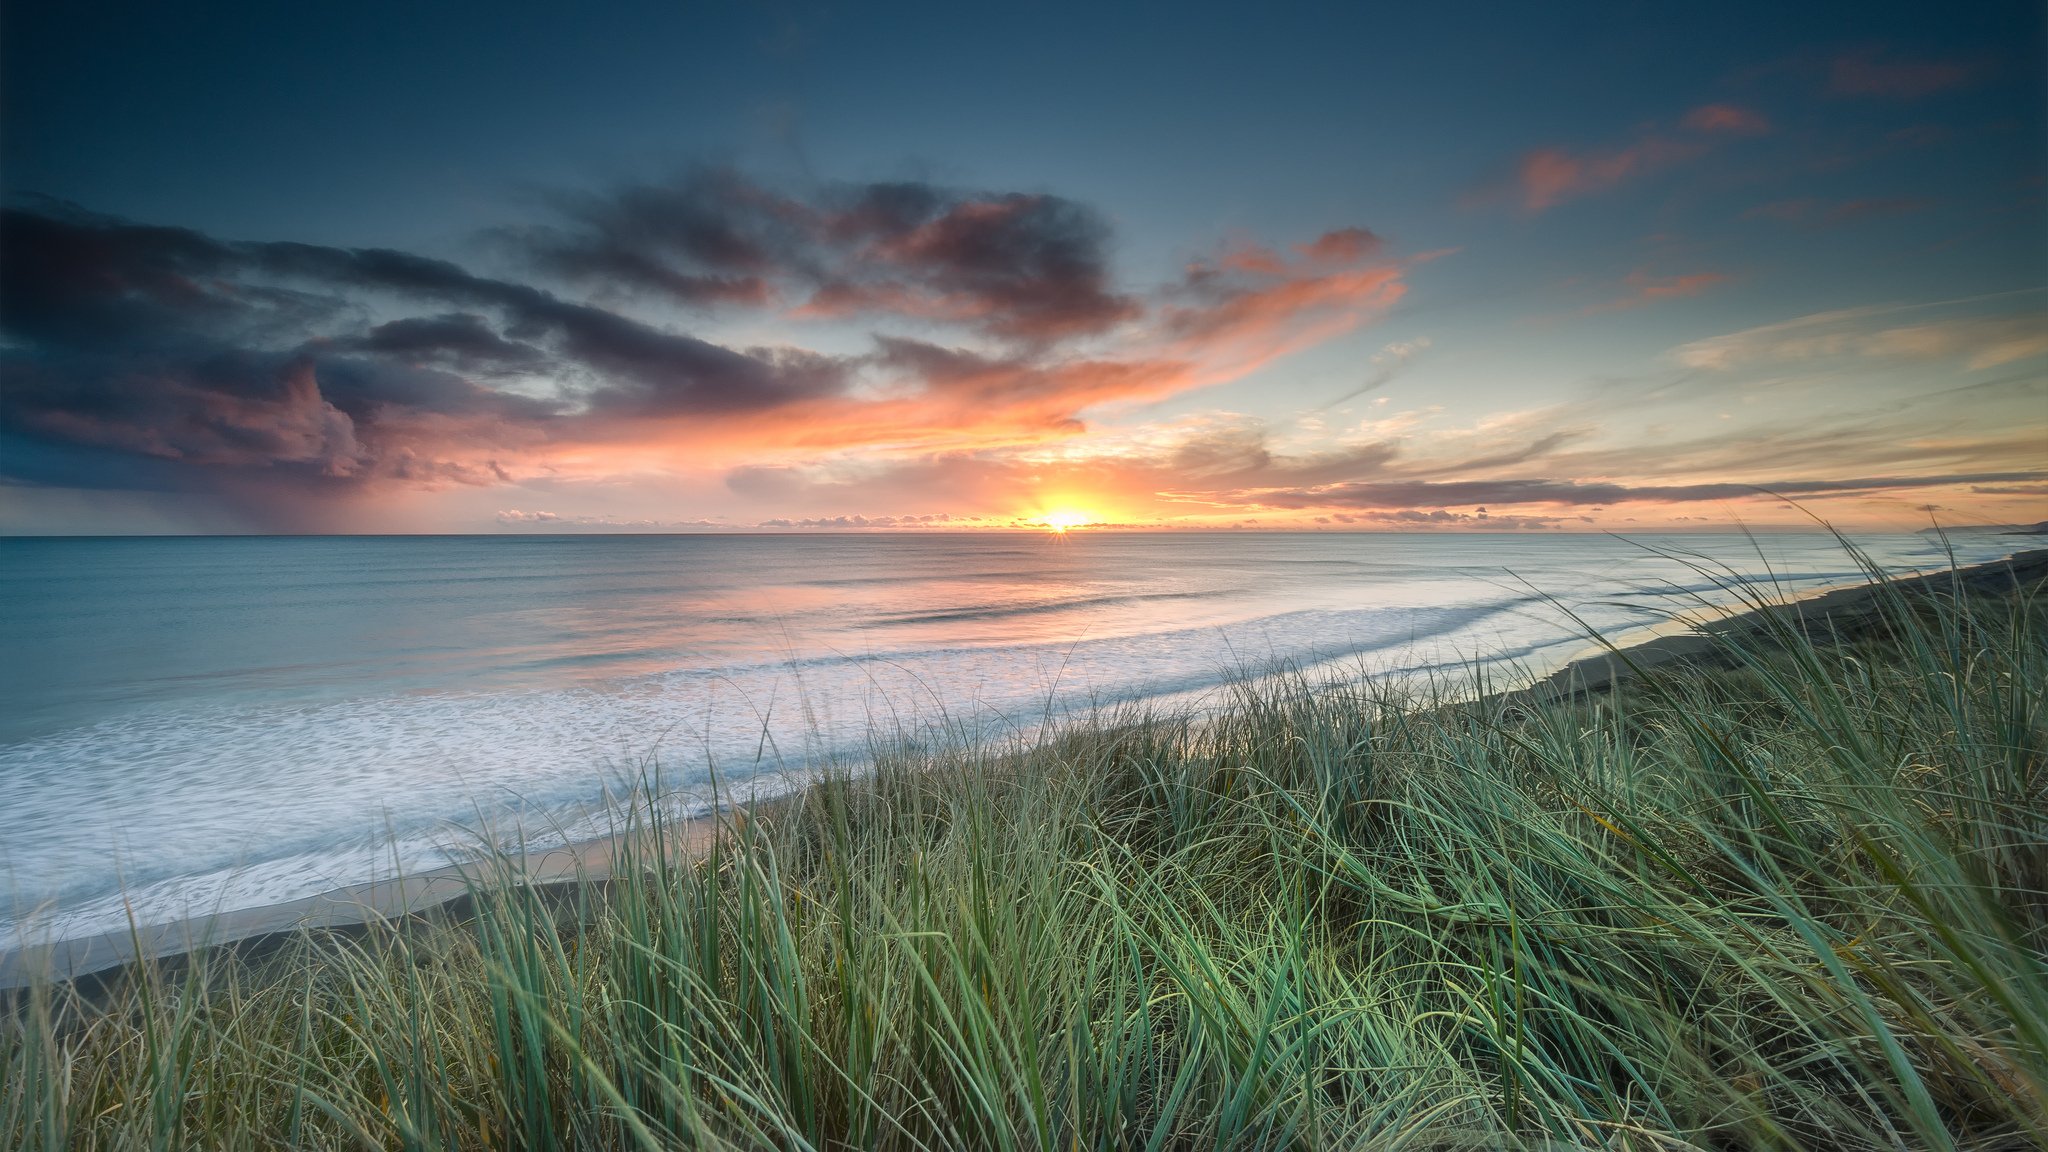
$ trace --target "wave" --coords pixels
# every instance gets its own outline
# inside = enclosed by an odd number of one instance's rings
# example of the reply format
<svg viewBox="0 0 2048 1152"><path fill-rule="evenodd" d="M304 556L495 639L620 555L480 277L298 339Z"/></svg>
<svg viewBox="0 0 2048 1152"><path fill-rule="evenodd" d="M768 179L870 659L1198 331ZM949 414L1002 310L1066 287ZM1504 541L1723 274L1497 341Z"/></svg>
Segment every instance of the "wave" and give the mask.
<svg viewBox="0 0 2048 1152"><path fill-rule="evenodd" d="M856 627L873 628L972 621L1047 614L1087 608L1160 601L1191 600L1216 600L1240 593L1241 588L1215 591L1146 593L1094 596L1004 605L979 605L925 612L888 615L861 622Z"/></svg>
<svg viewBox="0 0 2048 1152"><path fill-rule="evenodd" d="M1328 660L1413 645L1473 627L1527 600L1444 607L1283 612L1225 630L1201 627L1091 640L1000 647L931 646L868 654L820 653L779 661L679 669L585 687L534 692L420 693L310 705L155 709L0 748L0 845L36 845L34 853L4 850L16 896L27 903L89 901L119 888L254 867L248 894L333 886L327 870L283 863L334 851L354 860L365 842L417 837L526 810L561 812L592 803L638 765L656 761L679 787L708 786L715 772L732 781L863 758L874 739L974 739L1030 725L1046 713L1167 698L1208 688L1251 666L1290 660Z"/></svg>

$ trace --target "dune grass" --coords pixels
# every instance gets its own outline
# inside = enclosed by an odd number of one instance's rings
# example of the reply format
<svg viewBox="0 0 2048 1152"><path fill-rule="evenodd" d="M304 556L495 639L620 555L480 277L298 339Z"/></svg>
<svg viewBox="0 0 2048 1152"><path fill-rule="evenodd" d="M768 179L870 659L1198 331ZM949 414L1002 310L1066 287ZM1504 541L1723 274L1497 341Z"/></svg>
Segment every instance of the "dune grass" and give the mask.
<svg viewBox="0 0 2048 1152"><path fill-rule="evenodd" d="M665 852L661 805L631 805L633 864L563 905L507 878L480 886L472 921L304 939L260 960L205 955L176 970L145 964L97 1006L66 985L37 987L0 1027L0 1141L11 1147L726 1148L2022 1148L2048 1141L2048 611L2030 596L1906 595L1879 588L1881 625L1850 642L1815 639L1788 624L1724 641L1714 668L1654 669L1597 698L1551 702L1402 693L1381 682L1262 678L1209 718L1124 716L1073 725L1031 748L892 750L861 776L835 776L764 817L739 819L704 857Z"/></svg>

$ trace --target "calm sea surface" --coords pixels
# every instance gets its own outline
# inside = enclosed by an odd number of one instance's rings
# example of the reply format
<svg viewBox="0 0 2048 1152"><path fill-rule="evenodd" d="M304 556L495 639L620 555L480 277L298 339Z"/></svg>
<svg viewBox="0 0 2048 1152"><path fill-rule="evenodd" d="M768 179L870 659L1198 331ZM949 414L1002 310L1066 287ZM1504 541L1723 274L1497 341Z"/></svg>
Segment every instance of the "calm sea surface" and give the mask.
<svg viewBox="0 0 2048 1152"><path fill-rule="evenodd" d="M281 900L446 861L480 822L539 844L587 833L604 792L658 764L664 785L708 794L710 781L780 787L826 757L857 764L873 739L1029 736L1047 716L1131 701L1196 707L1225 676L1287 662L1413 675L1501 658L1540 673L1585 650L1586 641L1545 592L1611 633L1652 625L1683 604L1676 589L1729 599L1668 551L1687 551L1798 591L1854 577L1854 564L1823 536L1636 538L1518 535L1130 534L1078 532L1065 539L1018 535L0 539L0 941L103 930L124 923L124 893L144 921ZM1895 570L1943 562L1930 539L1899 536L1858 541ZM2011 538L1957 540L1964 563L2009 554Z"/></svg>

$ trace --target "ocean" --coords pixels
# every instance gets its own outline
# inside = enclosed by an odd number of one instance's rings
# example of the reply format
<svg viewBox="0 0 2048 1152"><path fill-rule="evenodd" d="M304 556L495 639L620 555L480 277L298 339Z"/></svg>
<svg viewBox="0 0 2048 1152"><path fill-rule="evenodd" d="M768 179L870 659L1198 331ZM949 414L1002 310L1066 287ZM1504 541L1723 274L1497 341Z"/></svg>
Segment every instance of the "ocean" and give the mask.
<svg viewBox="0 0 2048 1152"><path fill-rule="evenodd" d="M857 768L877 742L1030 739L1048 721L1121 706L1203 707L1228 679L1288 666L1312 672L1509 681L1553 669L1590 646L1564 608L1611 636L1626 636L1727 592L1697 568L1704 562L1795 592L1856 578L1856 564L1827 535L1613 537L1533 534L1143 533L1080 531L1065 535L981 534L0 539L0 948L279 901L444 863L490 838L540 847L601 832L604 797L655 775L686 804L792 787L823 762ZM1946 564L1940 543L1923 535L1859 538L1858 543L1894 571ZM1964 564L2010 554L2013 539L1978 535L1953 543Z"/></svg>

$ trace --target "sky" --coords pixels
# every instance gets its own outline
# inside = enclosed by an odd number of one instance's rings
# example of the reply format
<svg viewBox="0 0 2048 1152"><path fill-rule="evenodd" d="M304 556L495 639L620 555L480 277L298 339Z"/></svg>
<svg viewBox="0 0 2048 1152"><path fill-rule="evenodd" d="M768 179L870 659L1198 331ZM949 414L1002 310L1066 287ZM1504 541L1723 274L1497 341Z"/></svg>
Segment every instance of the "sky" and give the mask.
<svg viewBox="0 0 2048 1152"><path fill-rule="evenodd" d="M1811 524L1879 530L2048 520L2048 29L2040 3L1612 5L612 3L78 3L0 7L0 533L945 530L1031 526L1592 531Z"/></svg>

